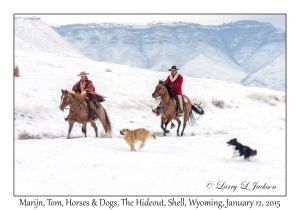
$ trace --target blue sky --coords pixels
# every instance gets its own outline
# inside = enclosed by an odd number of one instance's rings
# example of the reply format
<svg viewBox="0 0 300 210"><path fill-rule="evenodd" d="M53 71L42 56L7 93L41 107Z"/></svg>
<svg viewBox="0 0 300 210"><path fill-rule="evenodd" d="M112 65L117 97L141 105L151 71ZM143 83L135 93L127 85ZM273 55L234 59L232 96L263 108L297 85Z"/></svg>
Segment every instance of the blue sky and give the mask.
<svg viewBox="0 0 300 210"><path fill-rule="evenodd" d="M107 22L130 23L146 22L155 21L180 21L198 23L204 25L214 25L241 20L254 20L262 22L266 22L270 23L276 27L280 28L285 30L286 15L284 13L274 14L235 14L231 15L223 14L187 14L189 13L181 14L158 14L141 14L137 15L127 14L120 14L116 13L114 14L70 14L58 15L54 14L46 15L37 14L33 15L39 17L50 26L56 26L69 24L82 23L98 23Z"/></svg>

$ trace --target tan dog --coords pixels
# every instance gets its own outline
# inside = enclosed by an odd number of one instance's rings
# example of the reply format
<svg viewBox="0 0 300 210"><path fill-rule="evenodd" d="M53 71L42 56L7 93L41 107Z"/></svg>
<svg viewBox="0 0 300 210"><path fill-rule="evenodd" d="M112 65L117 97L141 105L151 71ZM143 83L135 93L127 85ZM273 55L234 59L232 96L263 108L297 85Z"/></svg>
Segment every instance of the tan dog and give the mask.
<svg viewBox="0 0 300 210"><path fill-rule="evenodd" d="M124 139L131 148L131 151L136 151L134 145L137 141L141 141L142 143L140 147L140 149L144 146L145 142L148 138L152 138L156 139L155 135L152 134L147 130L143 128L139 128L139 129L132 130L126 129L122 129L120 132L121 135L124 135Z"/></svg>

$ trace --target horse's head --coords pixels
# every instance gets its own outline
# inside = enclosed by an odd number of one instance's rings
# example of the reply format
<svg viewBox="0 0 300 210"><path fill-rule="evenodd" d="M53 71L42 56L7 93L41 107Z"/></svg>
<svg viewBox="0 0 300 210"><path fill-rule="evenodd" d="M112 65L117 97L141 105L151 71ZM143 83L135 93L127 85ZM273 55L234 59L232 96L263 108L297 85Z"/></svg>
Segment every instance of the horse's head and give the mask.
<svg viewBox="0 0 300 210"><path fill-rule="evenodd" d="M61 89L62 94L61 97L61 101L59 107L60 110L64 111L65 107L69 105L70 103L69 94L70 93L66 90Z"/></svg>
<svg viewBox="0 0 300 210"><path fill-rule="evenodd" d="M154 93L153 91L152 96L153 98L157 98L164 95L166 93L167 89L165 85L159 84L155 87Z"/></svg>

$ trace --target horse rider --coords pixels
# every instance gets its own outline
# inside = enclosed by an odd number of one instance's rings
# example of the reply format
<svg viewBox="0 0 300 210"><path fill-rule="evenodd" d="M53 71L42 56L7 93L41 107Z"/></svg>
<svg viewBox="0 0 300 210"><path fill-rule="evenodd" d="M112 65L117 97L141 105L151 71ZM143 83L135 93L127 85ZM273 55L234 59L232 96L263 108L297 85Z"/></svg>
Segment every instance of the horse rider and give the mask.
<svg viewBox="0 0 300 210"><path fill-rule="evenodd" d="M89 107L91 108L92 112L96 112L95 111L100 105L99 103L105 101L103 97L95 92L95 88L91 80L87 79L89 78L86 76L90 74L84 71L82 72L80 72L77 76L81 77L81 79L72 87L72 91L76 92L81 94L84 90L86 93L86 98L85 98L89 103ZM64 118L67 122L69 118L69 115L65 118ZM93 113L94 115L96 114L94 113Z"/></svg>
<svg viewBox="0 0 300 210"><path fill-rule="evenodd" d="M170 85L172 88L175 94L176 95L179 102L180 107L179 108L178 116L183 116L184 114L183 110L182 91L182 87L183 79L182 75L177 72L179 69L178 70L174 64L169 70L170 72L170 74L164 82L166 84Z"/></svg>

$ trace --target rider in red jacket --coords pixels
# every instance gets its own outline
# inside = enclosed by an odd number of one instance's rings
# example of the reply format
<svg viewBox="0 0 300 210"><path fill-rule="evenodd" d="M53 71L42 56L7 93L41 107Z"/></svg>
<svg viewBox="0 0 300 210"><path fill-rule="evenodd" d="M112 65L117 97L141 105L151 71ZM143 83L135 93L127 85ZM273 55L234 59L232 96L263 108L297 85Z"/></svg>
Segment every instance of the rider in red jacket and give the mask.
<svg viewBox="0 0 300 210"><path fill-rule="evenodd" d="M100 105L99 103L105 101L104 97L95 92L95 88L91 80L90 81L86 76L90 74L85 72L85 71L81 72L77 76L81 77L81 79L72 87L72 91L76 92L77 93L82 93L84 90L86 93L86 100L89 101L89 106L90 106L92 111L95 111L91 108L95 105L97 109ZM69 118L69 115L65 118L64 118L67 122ZM94 105L92 104L90 103L94 103Z"/></svg>
<svg viewBox="0 0 300 210"><path fill-rule="evenodd" d="M169 71L171 71L171 73L167 78L165 81L165 83L171 86L172 86L173 90L177 97L180 105L180 109L178 113L179 116L182 116L184 114L183 110L182 93L182 89L183 77L176 71L178 70L174 64Z"/></svg>

